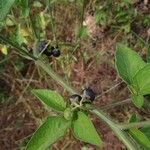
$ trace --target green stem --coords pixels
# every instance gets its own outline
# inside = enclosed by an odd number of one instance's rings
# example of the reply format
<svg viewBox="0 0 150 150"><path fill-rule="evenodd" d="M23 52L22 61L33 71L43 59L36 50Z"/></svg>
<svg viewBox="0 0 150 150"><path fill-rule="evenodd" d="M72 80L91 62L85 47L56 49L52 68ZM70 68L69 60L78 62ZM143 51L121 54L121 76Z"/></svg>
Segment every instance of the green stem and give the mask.
<svg viewBox="0 0 150 150"><path fill-rule="evenodd" d="M107 110L111 108L113 108L117 106L118 106L129 103L132 101L129 99L125 99L125 100L117 102L112 103L105 106L100 109L105 110Z"/></svg>
<svg viewBox="0 0 150 150"><path fill-rule="evenodd" d="M73 94L77 94L78 92L74 90L71 86L65 83L65 81L63 81L63 79L54 72L51 67L46 64L42 61L41 60L37 60L35 63L39 66L49 75L56 81L65 89L69 92Z"/></svg>
<svg viewBox="0 0 150 150"><path fill-rule="evenodd" d="M118 128L117 124L116 124L107 117L106 116L101 110L93 109L91 110L90 111L90 112L97 116L107 124L112 130L115 134L126 146L129 150L136 150L138 149L135 145L131 140L127 134L125 132Z"/></svg>
<svg viewBox="0 0 150 150"><path fill-rule="evenodd" d="M130 129L128 128L141 127L150 127L150 120L146 121L144 121L131 123L118 125L119 128L123 130Z"/></svg>

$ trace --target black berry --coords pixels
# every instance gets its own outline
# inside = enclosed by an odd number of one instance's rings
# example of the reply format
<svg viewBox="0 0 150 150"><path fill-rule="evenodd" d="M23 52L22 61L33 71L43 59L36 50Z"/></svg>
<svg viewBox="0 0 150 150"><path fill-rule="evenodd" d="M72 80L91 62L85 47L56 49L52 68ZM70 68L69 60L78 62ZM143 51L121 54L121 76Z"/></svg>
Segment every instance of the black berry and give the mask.
<svg viewBox="0 0 150 150"><path fill-rule="evenodd" d="M59 49L57 47L52 50L52 55L55 57L59 57L61 53Z"/></svg>
<svg viewBox="0 0 150 150"><path fill-rule="evenodd" d="M47 45L48 43L44 40L42 41L40 41L37 46L37 49L40 54L41 52L46 55L49 56L53 55L52 54L52 49L53 51L54 47L49 47L51 46Z"/></svg>
<svg viewBox="0 0 150 150"><path fill-rule="evenodd" d="M90 88L85 88L83 91L83 96L91 101L94 101L96 96L96 93Z"/></svg>
<svg viewBox="0 0 150 150"><path fill-rule="evenodd" d="M75 103L77 103L81 101L82 97L81 96L77 94L74 94L70 96L69 99L71 103L77 102Z"/></svg>
<svg viewBox="0 0 150 150"><path fill-rule="evenodd" d="M54 47L51 47L49 45L43 53L48 56L49 56L53 55L52 51Z"/></svg>

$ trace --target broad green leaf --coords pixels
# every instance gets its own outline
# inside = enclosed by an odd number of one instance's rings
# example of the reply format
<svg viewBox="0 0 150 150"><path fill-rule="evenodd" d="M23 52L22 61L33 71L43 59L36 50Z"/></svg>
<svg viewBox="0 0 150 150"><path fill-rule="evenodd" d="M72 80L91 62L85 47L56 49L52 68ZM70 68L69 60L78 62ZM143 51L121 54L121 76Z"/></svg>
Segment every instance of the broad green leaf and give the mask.
<svg viewBox="0 0 150 150"><path fill-rule="evenodd" d="M142 107L144 103L144 99L143 95L133 95L131 96L132 100L132 101L136 107L141 108Z"/></svg>
<svg viewBox="0 0 150 150"><path fill-rule="evenodd" d="M150 148L150 141L146 135L143 134L145 133L143 133L139 130L135 128L133 128L129 130L129 132L136 141L143 146L149 150Z"/></svg>
<svg viewBox="0 0 150 150"><path fill-rule="evenodd" d="M143 68L145 65L146 64L142 59L136 52L131 50L131 49L120 43L118 43L116 49L116 64L117 70L120 76L126 83L131 84L133 83L133 78L139 70Z"/></svg>
<svg viewBox="0 0 150 150"><path fill-rule="evenodd" d="M51 116L53 117L48 117L48 118L45 122L45 123L40 126L38 130L34 133L29 142L27 145L27 146L26 150L44 150L46 149L54 143L65 134L67 130L70 126L70 122L66 120L62 117L58 116Z"/></svg>
<svg viewBox="0 0 150 150"><path fill-rule="evenodd" d="M36 90L32 90L33 94L40 100L50 107L58 111L64 111L66 107L66 103L64 101L63 97L60 95L55 91L53 91L45 89L36 89L38 90L34 89Z"/></svg>
<svg viewBox="0 0 150 150"><path fill-rule="evenodd" d="M80 111L77 114L77 118L73 120L72 127L73 134L75 137L76 138L82 141L92 144L99 146L101 146L102 143L101 139L96 131L94 126L91 121L88 117L87 115Z"/></svg>
<svg viewBox="0 0 150 150"><path fill-rule="evenodd" d="M6 16L9 12L15 1L16 0L0 0L0 22L2 22L5 18Z"/></svg>
<svg viewBox="0 0 150 150"><path fill-rule="evenodd" d="M145 95L150 94L150 64L148 64L143 68L135 75L134 80L133 80L135 85L136 85L138 90L139 90L142 95Z"/></svg>

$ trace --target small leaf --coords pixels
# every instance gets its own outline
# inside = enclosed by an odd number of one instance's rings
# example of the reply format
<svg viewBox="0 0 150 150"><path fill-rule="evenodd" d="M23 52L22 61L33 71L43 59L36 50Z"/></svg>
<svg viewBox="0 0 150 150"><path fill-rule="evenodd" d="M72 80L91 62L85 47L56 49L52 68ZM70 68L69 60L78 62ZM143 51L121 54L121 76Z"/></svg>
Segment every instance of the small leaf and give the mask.
<svg viewBox="0 0 150 150"><path fill-rule="evenodd" d="M33 7L41 8L43 5L42 3L38 1L34 1L33 3Z"/></svg>
<svg viewBox="0 0 150 150"><path fill-rule="evenodd" d="M0 22L2 22L5 18L9 12L15 1L16 0L0 0Z"/></svg>
<svg viewBox="0 0 150 150"><path fill-rule="evenodd" d="M40 26L42 29L43 31L45 29L47 24L45 18L45 13L44 12L40 12L39 17L39 22Z"/></svg>
<svg viewBox="0 0 150 150"><path fill-rule="evenodd" d="M131 116L129 120L129 123L138 122L139 120L139 119L136 114L135 114L131 115Z"/></svg>
<svg viewBox="0 0 150 150"><path fill-rule="evenodd" d="M132 101L136 107L141 108L142 107L144 103L144 99L143 95L133 95L131 96L132 100Z"/></svg>
<svg viewBox="0 0 150 150"><path fill-rule="evenodd" d="M71 109L71 107L70 109L69 107L65 109L64 114L64 118L67 120L71 120L73 115L73 113Z"/></svg>
<svg viewBox="0 0 150 150"><path fill-rule="evenodd" d="M47 105L55 110L60 111L64 111L66 107L66 103L64 101L63 97L57 93L57 92L45 89L38 89L36 90L32 90L33 93L36 97Z"/></svg>
<svg viewBox="0 0 150 150"><path fill-rule="evenodd" d="M44 150L48 148L48 147L54 143L65 134L67 130L70 126L70 122L66 120L62 117L58 116L54 116L52 117L48 117L48 119L44 122L46 123L43 123L39 129L35 132L27 145L27 146L26 150Z"/></svg>
<svg viewBox="0 0 150 150"><path fill-rule="evenodd" d="M144 95L150 94L150 64L148 64L143 68L135 75L134 79L134 83L137 87L137 88L143 96Z"/></svg>
<svg viewBox="0 0 150 150"><path fill-rule="evenodd" d="M143 146L148 149L150 149L150 140L146 137L148 136L143 135L145 134L143 133L139 130L135 128L133 128L129 130L129 132L138 143L139 143Z"/></svg>
<svg viewBox="0 0 150 150"><path fill-rule="evenodd" d="M7 17L6 20L6 25L9 26L14 26L15 24L13 20L11 18Z"/></svg>
<svg viewBox="0 0 150 150"><path fill-rule="evenodd" d="M76 138L82 141L92 144L99 146L103 145L102 144L102 143L101 139L96 131L94 126L91 121L88 117L88 116L83 113L84 112L79 111L77 114L77 119L75 120L73 120L72 127L73 134L75 137Z"/></svg>
<svg viewBox="0 0 150 150"><path fill-rule="evenodd" d="M136 52L131 50L131 49L120 43L118 43L116 49L116 64L117 70L121 78L128 84L132 84L133 82L133 78L139 70L143 68L146 64L142 59Z"/></svg>
<svg viewBox="0 0 150 150"><path fill-rule="evenodd" d="M0 51L5 55L9 54L8 53L8 50L6 45L4 45L0 47Z"/></svg>
<svg viewBox="0 0 150 150"><path fill-rule="evenodd" d="M21 32L21 26L22 25L18 24L15 30L13 31L15 32L12 32L10 39L15 42L19 44L17 45L20 45L24 43L27 43L26 39Z"/></svg>

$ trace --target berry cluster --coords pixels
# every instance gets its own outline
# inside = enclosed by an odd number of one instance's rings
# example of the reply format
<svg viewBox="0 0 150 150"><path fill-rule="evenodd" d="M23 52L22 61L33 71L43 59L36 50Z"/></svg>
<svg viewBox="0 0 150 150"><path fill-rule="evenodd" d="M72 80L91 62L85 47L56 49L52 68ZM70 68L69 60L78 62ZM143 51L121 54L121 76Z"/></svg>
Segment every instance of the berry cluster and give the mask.
<svg viewBox="0 0 150 150"><path fill-rule="evenodd" d="M59 57L61 53L59 49L58 50L58 46L54 47L54 46L47 45L49 44L47 42L43 40L44 41L40 41L37 46L37 49L40 54L41 52L46 55L49 56Z"/></svg>
<svg viewBox="0 0 150 150"><path fill-rule="evenodd" d="M89 88L86 88L83 90L81 95L75 94L74 94L69 97L70 103L79 103L82 99L83 103L86 102L93 102L95 100L96 94L92 89L88 87Z"/></svg>

